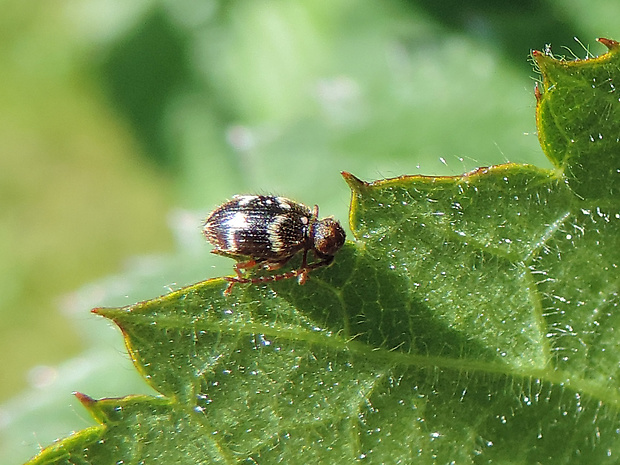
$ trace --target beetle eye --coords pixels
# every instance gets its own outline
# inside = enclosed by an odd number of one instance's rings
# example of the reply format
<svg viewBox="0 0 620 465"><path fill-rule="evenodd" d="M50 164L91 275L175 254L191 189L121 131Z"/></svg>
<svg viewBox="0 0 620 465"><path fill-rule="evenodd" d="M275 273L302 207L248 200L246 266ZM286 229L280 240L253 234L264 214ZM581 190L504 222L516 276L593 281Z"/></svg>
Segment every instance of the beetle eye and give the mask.
<svg viewBox="0 0 620 465"><path fill-rule="evenodd" d="M331 218L325 218L315 223L313 233L314 249L320 256L332 256L341 248L345 241L345 233L339 222Z"/></svg>

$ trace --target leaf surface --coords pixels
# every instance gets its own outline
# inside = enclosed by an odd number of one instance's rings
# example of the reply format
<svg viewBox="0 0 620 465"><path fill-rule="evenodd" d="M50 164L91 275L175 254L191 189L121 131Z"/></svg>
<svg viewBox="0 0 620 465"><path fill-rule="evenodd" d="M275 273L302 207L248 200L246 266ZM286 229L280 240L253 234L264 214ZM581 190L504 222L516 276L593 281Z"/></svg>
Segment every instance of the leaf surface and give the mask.
<svg viewBox="0 0 620 465"><path fill-rule="evenodd" d="M620 452L618 302L620 251L620 131L616 85L620 80L620 49L615 41L601 40L611 51L600 58L568 63L540 53L533 54L545 80L538 95L537 116L540 142L556 170L513 164L484 168L456 177L409 176L369 183L343 173L352 191L350 225L356 239L346 244L331 267L314 271L304 287L291 280L256 286L238 286L225 298L223 279L211 280L121 309L96 309L120 326L137 369L162 396L96 400L80 394L79 399L101 424L46 449L32 463L357 463L617 463Z"/></svg>

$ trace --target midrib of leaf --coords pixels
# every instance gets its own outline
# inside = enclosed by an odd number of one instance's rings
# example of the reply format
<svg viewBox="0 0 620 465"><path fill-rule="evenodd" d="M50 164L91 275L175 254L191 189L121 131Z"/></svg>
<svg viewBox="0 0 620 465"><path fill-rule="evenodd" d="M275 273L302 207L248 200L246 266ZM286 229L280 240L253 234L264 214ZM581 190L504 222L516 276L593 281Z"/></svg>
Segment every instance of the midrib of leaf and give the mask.
<svg viewBox="0 0 620 465"><path fill-rule="evenodd" d="M336 336L324 330L313 331L250 322L239 324L206 323L202 322L195 324L195 331L207 331L213 333L225 333L238 334L239 340L255 334L261 334L271 338L293 342L302 342L349 353L355 358L372 360L376 366L386 366L383 376L391 369L405 370L409 367L446 369L471 373L479 373L538 380L565 387L620 408L620 396L612 391L565 370L560 370L550 364L544 369L529 367L522 369L513 365L463 358L455 358L415 354L373 347L355 340L355 336L344 331L342 336ZM155 323L169 329L184 329L187 325L179 317L158 316ZM147 315L134 314L132 318L135 325L148 325L154 323L153 317ZM550 348L544 339L541 343L545 345L545 350L551 359ZM100 311L112 318L116 311ZM544 319L540 306L537 310L544 327ZM344 306L342 307L344 321L348 321ZM178 408L192 408L179 403ZM212 366L209 371L217 371L217 366ZM368 386L368 394L372 393L372 386ZM376 377L375 381L380 381L382 377ZM183 293L187 290L180 290L176 293ZM336 295L341 294L332 288ZM530 272L531 281L534 282Z"/></svg>

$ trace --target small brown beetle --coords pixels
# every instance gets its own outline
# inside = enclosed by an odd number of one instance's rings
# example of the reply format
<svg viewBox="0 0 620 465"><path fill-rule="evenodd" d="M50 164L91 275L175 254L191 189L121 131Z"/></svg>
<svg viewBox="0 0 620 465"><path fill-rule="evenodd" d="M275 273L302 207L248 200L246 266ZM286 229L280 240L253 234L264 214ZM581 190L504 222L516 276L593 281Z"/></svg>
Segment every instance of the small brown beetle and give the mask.
<svg viewBox="0 0 620 465"><path fill-rule="evenodd" d="M256 283L286 279L297 277L299 284L305 284L309 272L332 262L336 253L344 244L346 235L339 222L330 217L318 220L318 206L311 208L283 197L256 195L235 196L235 197L214 210L204 222L203 231L208 241L216 247L211 253L238 258L247 257L247 261L239 261L234 268L236 276L224 277L230 283L224 292L228 296L236 283ZM303 259L299 269L280 274L252 277L243 276L242 271L259 265L268 270L275 270L281 267L300 251L303 251ZM307 261L307 253L311 250L317 260L310 265Z"/></svg>

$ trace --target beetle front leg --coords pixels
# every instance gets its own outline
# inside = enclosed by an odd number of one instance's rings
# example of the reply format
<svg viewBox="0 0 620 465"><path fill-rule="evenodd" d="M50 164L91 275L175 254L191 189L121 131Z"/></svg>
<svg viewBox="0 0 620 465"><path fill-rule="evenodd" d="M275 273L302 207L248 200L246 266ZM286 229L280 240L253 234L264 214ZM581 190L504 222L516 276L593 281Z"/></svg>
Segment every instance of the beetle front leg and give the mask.
<svg viewBox="0 0 620 465"><path fill-rule="evenodd" d="M303 253L302 263L299 269L300 271L297 278L299 286L300 285L304 285L307 280L308 273L309 271L307 263L307 259L308 249L305 249ZM317 208L316 205L315 208Z"/></svg>

